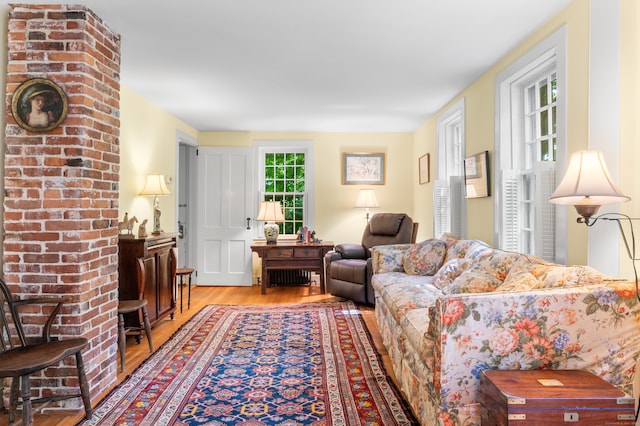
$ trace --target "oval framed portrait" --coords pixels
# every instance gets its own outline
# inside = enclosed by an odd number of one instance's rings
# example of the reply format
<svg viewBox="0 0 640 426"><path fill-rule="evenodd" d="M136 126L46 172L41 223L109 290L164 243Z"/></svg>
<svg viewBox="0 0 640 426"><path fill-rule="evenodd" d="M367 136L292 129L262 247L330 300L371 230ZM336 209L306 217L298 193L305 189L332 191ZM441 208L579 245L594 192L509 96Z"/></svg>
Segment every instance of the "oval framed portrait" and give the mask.
<svg viewBox="0 0 640 426"><path fill-rule="evenodd" d="M19 126L31 132L45 132L53 129L57 127L63 122L66 117L68 109L68 99L63 89L51 80L42 78L34 78L26 81L19 86L14 93L12 98L11 107L13 116Z"/></svg>

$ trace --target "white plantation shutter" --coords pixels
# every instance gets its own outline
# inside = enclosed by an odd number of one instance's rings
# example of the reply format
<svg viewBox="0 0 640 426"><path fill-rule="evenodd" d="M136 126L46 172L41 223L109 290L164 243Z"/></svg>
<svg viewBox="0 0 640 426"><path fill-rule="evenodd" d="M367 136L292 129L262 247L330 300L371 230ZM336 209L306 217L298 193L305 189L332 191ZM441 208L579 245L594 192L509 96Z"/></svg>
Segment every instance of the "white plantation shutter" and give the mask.
<svg viewBox="0 0 640 426"><path fill-rule="evenodd" d="M450 232L461 237L465 235L464 226L466 221L465 208L465 196L464 177L460 176L451 176L450 181L449 195L450 203Z"/></svg>
<svg viewBox="0 0 640 426"><path fill-rule="evenodd" d="M534 166L534 170L536 186L536 212L537 214L535 227L536 231L536 252L535 254L551 262L555 261L556 255L555 251L556 241L555 231L554 227L555 221L555 206L548 201L556 186L555 177L555 162L536 162Z"/></svg>
<svg viewBox="0 0 640 426"><path fill-rule="evenodd" d="M512 170L503 170L501 179L503 200L502 207L502 227L500 248L509 251L520 251L520 243L521 233L519 232L520 226L519 210L520 192L520 188L519 175L518 171Z"/></svg>
<svg viewBox="0 0 640 426"><path fill-rule="evenodd" d="M447 182L444 180L434 180L434 237L439 238L444 233L449 231L450 227L449 204L449 190Z"/></svg>
<svg viewBox="0 0 640 426"><path fill-rule="evenodd" d="M438 238L445 233L452 233L457 236L462 237L466 235L465 227L466 221L466 210L464 191L464 178L460 176L449 177L449 183L445 180L438 180L434 181L434 237Z"/></svg>

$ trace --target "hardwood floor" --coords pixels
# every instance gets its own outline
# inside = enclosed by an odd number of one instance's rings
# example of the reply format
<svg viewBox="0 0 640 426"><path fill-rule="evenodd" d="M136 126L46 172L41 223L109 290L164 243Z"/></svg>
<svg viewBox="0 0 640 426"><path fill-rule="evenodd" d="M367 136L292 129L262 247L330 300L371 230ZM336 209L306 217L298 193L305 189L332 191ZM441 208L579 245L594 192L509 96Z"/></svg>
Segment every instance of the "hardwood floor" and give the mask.
<svg viewBox="0 0 640 426"><path fill-rule="evenodd" d="M210 304L249 305L268 305L339 301L343 299L320 293L318 282L308 287L302 286L286 286L269 288L266 295L260 295L260 286L244 287L192 287L191 308L187 310L187 304L186 287L183 302L183 312L180 314L179 301L174 320L162 321L153 328L152 333L153 342L156 349L170 338L173 333L204 306ZM114 387L134 371L150 354L146 339L137 345L134 338L130 337L127 342L125 364L127 369L122 373L118 362L118 376ZM74 415L53 414L42 409L42 406L35 405L34 424L41 426L63 426L74 425L83 418L84 414L83 410ZM388 373L393 378L392 372L386 350L383 345L375 323L373 308L361 306L360 309L377 348L382 357ZM8 416L0 413L0 424L8 424ZM106 394L106 393L93 400L94 407Z"/></svg>

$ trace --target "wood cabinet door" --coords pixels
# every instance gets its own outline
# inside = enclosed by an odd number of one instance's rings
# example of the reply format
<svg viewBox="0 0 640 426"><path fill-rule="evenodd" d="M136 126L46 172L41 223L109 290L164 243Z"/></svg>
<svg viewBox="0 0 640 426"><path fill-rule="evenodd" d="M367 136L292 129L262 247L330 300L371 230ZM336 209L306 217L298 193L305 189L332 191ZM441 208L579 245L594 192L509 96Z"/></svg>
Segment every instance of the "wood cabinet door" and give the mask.
<svg viewBox="0 0 640 426"><path fill-rule="evenodd" d="M143 259L145 274L145 280L144 297L148 302L147 309L147 313L149 320L152 324L156 321L158 316L157 309L157 305L156 272L156 261L155 256L150 256Z"/></svg>
<svg viewBox="0 0 640 426"><path fill-rule="evenodd" d="M170 313L174 309L173 288L173 283L171 271L172 269L170 252L171 248L164 248L155 253L157 272L157 303L158 317L162 317Z"/></svg>

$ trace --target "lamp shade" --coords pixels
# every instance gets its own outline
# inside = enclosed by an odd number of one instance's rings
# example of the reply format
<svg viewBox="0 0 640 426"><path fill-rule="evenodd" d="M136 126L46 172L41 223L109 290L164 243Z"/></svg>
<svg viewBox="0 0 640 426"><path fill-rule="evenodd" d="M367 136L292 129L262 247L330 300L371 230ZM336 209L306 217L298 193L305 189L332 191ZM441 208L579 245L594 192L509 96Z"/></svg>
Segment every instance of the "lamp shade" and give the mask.
<svg viewBox="0 0 640 426"><path fill-rule="evenodd" d="M612 180L601 152L592 150L585 150L574 153L571 158L569 166L565 175L559 185L550 197L549 202L556 204L580 206L596 206L627 202L630 198L622 193Z"/></svg>
<svg viewBox="0 0 640 426"><path fill-rule="evenodd" d="M361 189L358 195L357 199L355 203L355 208L378 208L379 206L373 189Z"/></svg>
<svg viewBox="0 0 640 426"><path fill-rule="evenodd" d="M283 215L281 205L279 201L264 201L260 203L260 209L258 215L256 219L260 221L273 222L283 222L285 219Z"/></svg>
<svg viewBox="0 0 640 426"><path fill-rule="evenodd" d="M142 195L170 195L171 193L167 187L165 181L164 175L158 174L151 174L147 176L145 185L139 194Z"/></svg>

